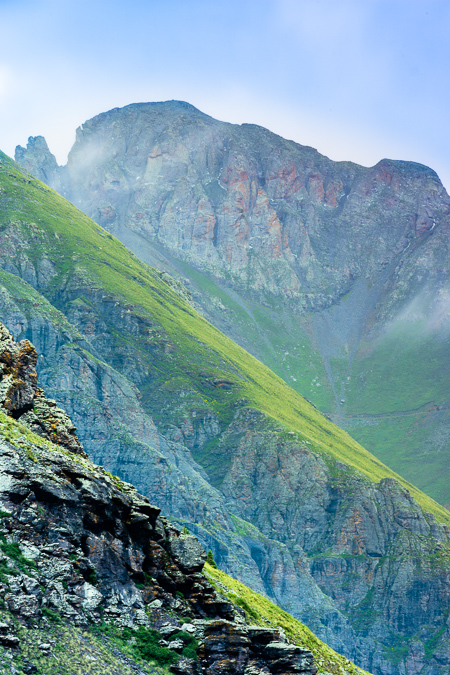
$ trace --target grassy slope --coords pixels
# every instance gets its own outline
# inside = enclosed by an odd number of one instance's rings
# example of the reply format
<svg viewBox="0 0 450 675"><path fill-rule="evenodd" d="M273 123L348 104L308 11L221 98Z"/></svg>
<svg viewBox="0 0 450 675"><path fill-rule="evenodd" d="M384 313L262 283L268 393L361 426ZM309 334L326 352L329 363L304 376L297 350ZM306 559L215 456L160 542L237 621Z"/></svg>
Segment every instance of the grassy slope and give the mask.
<svg viewBox="0 0 450 675"><path fill-rule="evenodd" d="M442 504L450 506L450 487L447 477L450 434L450 399L448 388L450 373L450 341L443 329L430 330L430 325L422 320L398 322L393 329L372 343L363 343L351 364L348 357L332 359L328 373L309 329L307 316L289 315L279 307L270 306L270 297L264 306L243 297L240 305L234 297L204 274L184 263L178 263L185 273L208 298L219 300L225 308L233 333L242 344L248 344L271 369L325 413L332 415L336 408L336 400L330 385L331 370L337 398L346 401L341 408L341 425L361 444L383 462Z"/></svg>
<svg viewBox="0 0 450 675"><path fill-rule="evenodd" d="M85 273L101 288L124 299L162 326L174 347L169 370L161 373L162 379L176 381L189 376L195 385L199 382L201 369L207 366L210 376L234 381L235 386L231 394L216 389L214 395L204 393L209 403L220 412L224 409L231 409L231 404L241 397L274 419L299 432L311 445L312 449L349 464L374 481L387 477L395 477L408 489L425 510L432 512L440 522L450 523L450 513L390 470L343 431L327 420L279 377L212 326L161 281L156 271L142 263L119 242L55 192L23 171L5 155L0 155L0 231L12 224L26 245L26 254L37 262L44 256L53 261L59 272L45 292L51 294L76 272Z"/></svg>
<svg viewBox="0 0 450 675"><path fill-rule="evenodd" d="M54 623L44 620L33 626L15 624L15 634L20 638L20 652L9 650L0 646L0 675L23 674L21 666L33 664L41 675L112 675L135 675L136 671L146 675L169 675L168 669L145 662L135 656L130 647L105 639L89 630L83 630L65 623ZM15 623L14 618L7 612L0 612L0 620ZM42 652L38 644L47 643L51 640L52 648L50 652Z"/></svg>
<svg viewBox="0 0 450 675"><path fill-rule="evenodd" d="M444 330L432 331L420 321L397 323L392 331L373 344L363 345L353 364L352 373L346 392L348 423L351 433L397 470L401 468L407 477L443 503L450 503L450 492L448 480L448 449L450 426L450 399L448 385L450 375L449 342Z"/></svg>
<svg viewBox="0 0 450 675"><path fill-rule="evenodd" d="M361 675L366 672L356 666L346 658L340 655L323 643L303 624L265 598L223 572L206 564L204 570L205 574L216 587L218 591L223 593L230 601L244 609L247 615L247 619L253 623L265 626L269 625L282 628L290 640L294 643L309 649L313 653L319 674L323 672L335 675L340 675L344 672L350 675Z"/></svg>
<svg viewBox="0 0 450 675"><path fill-rule="evenodd" d="M256 349L259 357L271 370L284 379L295 390L313 401L319 409L327 412L332 410L334 397L328 381L323 363L315 345L312 340L307 324L303 323L300 317L280 308L273 297L266 297L265 305L241 297L238 303L232 294L214 282L211 278L182 261L178 261L179 266L201 291L214 301L220 301L228 313L232 315L233 331L249 345Z"/></svg>

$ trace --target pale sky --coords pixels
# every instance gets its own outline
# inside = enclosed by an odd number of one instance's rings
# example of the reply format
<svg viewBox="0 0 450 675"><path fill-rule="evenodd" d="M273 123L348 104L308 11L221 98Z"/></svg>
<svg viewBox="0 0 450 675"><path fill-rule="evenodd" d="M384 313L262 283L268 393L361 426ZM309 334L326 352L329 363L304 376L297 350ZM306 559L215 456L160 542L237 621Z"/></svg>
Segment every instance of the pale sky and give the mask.
<svg viewBox="0 0 450 675"><path fill-rule="evenodd" d="M29 135L43 135L60 163L64 163L75 136L75 129L96 114L137 101L185 100L206 113L224 121L256 123L304 145L311 145L333 160L351 160L369 167L384 157L421 162L433 168L450 190L450 136L449 132L450 66L450 0L142 0L0 0L0 149L12 156L17 144L25 145Z"/></svg>

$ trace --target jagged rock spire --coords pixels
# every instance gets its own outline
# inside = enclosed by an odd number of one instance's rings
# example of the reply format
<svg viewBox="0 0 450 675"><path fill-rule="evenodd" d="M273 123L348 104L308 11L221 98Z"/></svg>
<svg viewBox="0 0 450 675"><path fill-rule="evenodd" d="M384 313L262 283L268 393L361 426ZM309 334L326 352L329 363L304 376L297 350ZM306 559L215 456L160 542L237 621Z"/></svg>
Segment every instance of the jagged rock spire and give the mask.
<svg viewBox="0 0 450 675"><path fill-rule="evenodd" d="M35 348L27 339L17 342L5 326L0 323L0 408L9 415L25 424L34 432L64 447L74 453L86 456L83 447L75 433L76 429L66 412L59 408L54 400L47 398L43 390L38 387L36 367L38 356Z"/></svg>

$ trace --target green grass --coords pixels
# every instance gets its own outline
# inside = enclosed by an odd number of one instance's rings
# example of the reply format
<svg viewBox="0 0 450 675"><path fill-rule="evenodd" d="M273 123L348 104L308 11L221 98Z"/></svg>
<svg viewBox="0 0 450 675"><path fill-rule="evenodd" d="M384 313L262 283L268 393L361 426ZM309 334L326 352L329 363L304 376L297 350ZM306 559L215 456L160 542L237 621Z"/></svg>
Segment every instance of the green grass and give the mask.
<svg viewBox="0 0 450 675"><path fill-rule="evenodd" d="M426 642L425 647L425 654L428 659L432 658L435 650L437 646L445 631L445 625L436 631L436 633Z"/></svg>
<svg viewBox="0 0 450 675"><path fill-rule="evenodd" d="M437 422L430 421L430 412L425 410L407 415L398 416L394 415L383 418L369 420L363 416L352 419L349 430L353 437L375 454L395 471L402 472L407 480L416 485L420 485L423 490L441 504L450 505L450 488L448 478L448 454L445 450L447 435L444 431L441 447L430 442L429 434L433 432L430 425L434 423L435 431L439 434L440 427L446 423L450 426L449 412L443 412Z"/></svg>
<svg viewBox="0 0 450 675"><path fill-rule="evenodd" d="M158 643L163 637L157 630L141 626L137 629L128 628L120 629L111 623L105 623L100 626L92 628L94 635L104 635L109 637L113 643L123 649L128 647L129 652L138 659L161 666L169 666L179 661L179 657L177 653L166 647L160 647ZM186 632L180 631L169 638L172 640L181 640L185 646L181 652L182 656L196 659L197 654L198 644L195 638Z"/></svg>
<svg viewBox="0 0 450 675"><path fill-rule="evenodd" d="M217 590L222 593L232 602L243 609L251 623L283 629L290 640L294 643L310 650L314 657L319 673L330 673L334 675L340 675L344 672L350 675L361 675L365 672L344 657L338 654L319 639L303 624L265 598L223 572L206 564L204 570L205 575L215 585Z"/></svg>
<svg viewBox="0 0 450 675"><path fill-rule="evenodd" d="M443 504L450 504L450 488L446 476L448 464L448 445L450 437L450 398L448 388L450 373L449 344L442 334L432 332L423 321L400 322L387 334L370 344L363 345L353 364L351 378L346 387L346 427L354 437L381 460Z"/></svg>
<svg viewBox="0 0 450 675"><path fill-rule="evenodd" d="M322 410L332 410L334 401L333 393L327 378L325 368L316 346L311 339L307 324L297 315L288 313L275 302L272 296L267 296L263 304L240 294L240 303L235 299L234 295L213 281L207 274L195 269L184 261L177 261L180 267L199 289L213 299L219 300L232 317L232 334L239 336L238 343L250 346L248 350L257 355L259 359L275 373L285 380L293 389L303 394Z"/></svg>
<svg viewBox="0 0 450 675"><path fill-rule="evenodd" d="M153 675L168 675L167 668L154 662L150 663L140 657L132 645L125 640L120 641L100 634L96 634L91 630L84 630L62 622L49 621L45 619L38 624L28 626L15 623L14 632L20 639L20 650L6 650L0 646L0 675L9 675L13 672L22 673L21 666L26 663L36 665L39 675L132 675L137 672ZM51 643L51 652L45 652L38 648L41 643ZM6 613L0 613L0 620L11 622L12 616Z"/></svg>
<svg viewBox="0 0 450 675"><path fill-rule="evenodd" d="M0 229L19 235L23 245L21 252L36 262L48 257L55 265L57 272L44 292L51 301L68 282L105 292L109 301L125 304L134 315L145 318L158 337L116 337L124 341L132 341L137 350L144 351L156 343L157 351L152 352L153 388L143 392L152 405L152 394L179 377L201 398L206 406L215 410L225 425L238 401L243 399L289 429L298 430L309 443L312 450L347 463L375 482L385 477L395 477L406 487L426 510L432 512L440 522L450 523L450 514L431 499L391 471L343 431L331 423L279 377L208 323L163 282L156 271L142 263L113 237L107 237L105 231L52 190L19 169L8 157L0 154ZM213 383L222 379L233 382L232 391L223 391Z"/></svg>
<svg viewBox="0 0 450 675"><path fill-rule="evenodd" d="M347 398L348 408L360 414L364 413L377 414L416 410L428 403L442 404L449 399L448 383L450 376L449 343L438 334L431 333L424 321L409 322L400 322L387 334L372 344L363 345L352 369L352 384L348 387Z"/></svg>

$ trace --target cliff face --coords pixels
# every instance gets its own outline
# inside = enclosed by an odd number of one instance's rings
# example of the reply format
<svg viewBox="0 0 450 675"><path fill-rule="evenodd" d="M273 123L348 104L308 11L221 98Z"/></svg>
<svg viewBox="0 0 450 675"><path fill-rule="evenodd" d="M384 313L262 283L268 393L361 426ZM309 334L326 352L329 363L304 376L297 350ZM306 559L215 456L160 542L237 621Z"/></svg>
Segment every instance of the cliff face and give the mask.
<svg viewBox="0 0 450 675"><path fill-rule="evenodd" d="M197 266L233 280L235 286L254 291L266 291L284 298L296 298L299 310L326 307L348 292L358 278L374 279L404 251L421 245L427 234L442 224L449 214L450 202L435 172L415 163L384 160L370 170L347 162L334 163L314 150L288 141L254 125L237 126L216 121L187 104L172 102L157 104L138 104L99 115L79 128L67 165L62 171L49 158L43 162L44 139L31 139L29 150L19 149L16 159L51 185L61 176L63 194L110 231L133 230L164 246L178 258L194 262Z"/></svg>
<svg viewBox="0 0 450 675"><path fill-rule="evenodd" d="M450 401L447 390L449 269L449 198L433 170L412 162L383 160L371 168L329 160L311 148L292 143L254 125L230 125L215 120L183 102L134 104L99 115L80 127L66 167L58 167L41 136L30 140L27 149L17 148L17 160L113 233L145 261L187 282L197 305L211 321L275 371L389 465L443 504L450 504L450 491L445 477L450 429Z"/></svg>
<svg viewBox="0 0 450 675"><path fill-rule="evenodd" d="M18 337L32 339L41 358L38 367L41 383L70 414L87 454L123 480L133 482L157 507L189 528L213 553L220 566L276 600L363 667L378 673L446 673L449 549L448 512L391 472L254 359L213 328L155 271L142 264L115 239L3 156L1 161L0 304L5 322Z"/></svg>

